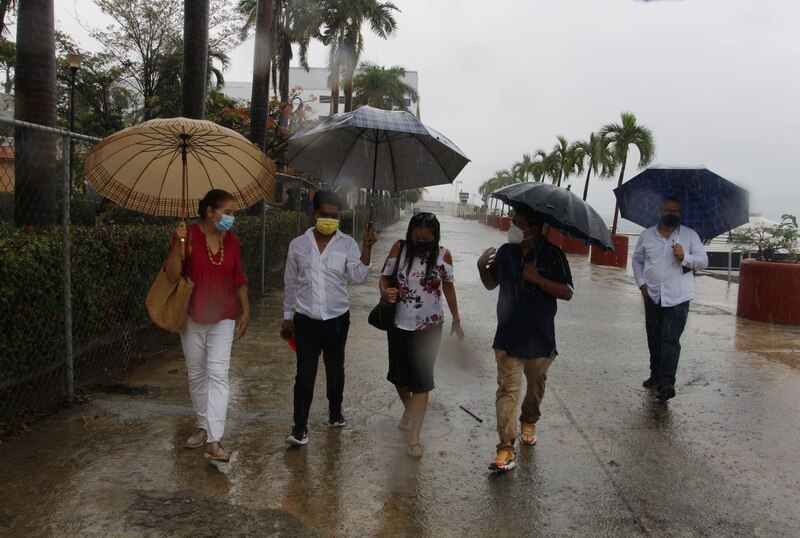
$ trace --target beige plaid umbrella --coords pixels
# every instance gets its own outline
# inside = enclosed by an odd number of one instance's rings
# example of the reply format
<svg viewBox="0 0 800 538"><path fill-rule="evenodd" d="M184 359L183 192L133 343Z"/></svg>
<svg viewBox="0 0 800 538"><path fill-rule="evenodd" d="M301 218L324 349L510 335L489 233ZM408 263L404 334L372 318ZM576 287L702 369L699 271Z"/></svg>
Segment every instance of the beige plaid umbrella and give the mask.
<svg viewBox="0 0 800 538"><path fill-rule="evenodd" d="M111 135L98 144L87 157L85 168L86 178L100 194L123 207L155 216L172 216L185 218L188 211L195 212L199 202L210 189L220 189L230 192L234 197L238 208L246 208L264 199L273 200L276 182L275 164L253 144L240 134L211 122L178 117L150 120Z"/></svg>

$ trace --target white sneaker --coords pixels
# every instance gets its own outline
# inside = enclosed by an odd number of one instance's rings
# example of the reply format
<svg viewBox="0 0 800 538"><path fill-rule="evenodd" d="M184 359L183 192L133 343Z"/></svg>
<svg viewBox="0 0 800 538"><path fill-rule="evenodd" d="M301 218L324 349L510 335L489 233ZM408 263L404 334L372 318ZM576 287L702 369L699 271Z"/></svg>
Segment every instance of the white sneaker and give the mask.
<svg viewBox="0 0 800 538"><path fill-rule="evenodd" d="M293 433L288 436L285 440L286 443L293 446L302 446L308 444L308 435L307 431L304 431L302 436L297 436Z"/></svg>

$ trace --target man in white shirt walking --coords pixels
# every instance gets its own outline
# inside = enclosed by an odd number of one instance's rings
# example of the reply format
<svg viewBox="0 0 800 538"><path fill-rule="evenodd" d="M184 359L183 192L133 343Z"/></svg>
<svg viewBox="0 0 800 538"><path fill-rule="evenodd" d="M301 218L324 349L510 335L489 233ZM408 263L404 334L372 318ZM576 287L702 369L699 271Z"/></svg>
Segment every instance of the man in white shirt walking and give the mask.
<svg viewBox="0 0 800 538"><path fill-rule="evenodd" d="M348 279L357 284L363 284L367 279L370 271L371 249L376 241L375 230L370 227L366 228L361 252L354 239L338 230L342 201L338 194L328 191L318 191L313 199L314 226L291 242L288 251L284 279L284 319L280 334L285 337L294 335L297 361L297 371L294 388L294 426L285 443L299 447L308 443L307 426L320 353L322 353L326 372L329 407L329 423L331 427L342 427L346 425L342 410L345 375L344 368L345 348L350 321L347 287Z"/></svg>
<svg viewBox="0 0 800 538"><path fill-rule="evenodd" d="M694 298L692 270L707 268L708 258L698 234L692 229L680 225L681 203L678 198L668 197L662 200L659 211L659 223L655 226L644 230L639 237L633 254L632 265L635 280L644 298L646 330L650 357L650 377L642 383L645 388L657 388L659 400L665 401L675 396L675 378L681 350L680 339L687 319L690 301Z"/></svg>

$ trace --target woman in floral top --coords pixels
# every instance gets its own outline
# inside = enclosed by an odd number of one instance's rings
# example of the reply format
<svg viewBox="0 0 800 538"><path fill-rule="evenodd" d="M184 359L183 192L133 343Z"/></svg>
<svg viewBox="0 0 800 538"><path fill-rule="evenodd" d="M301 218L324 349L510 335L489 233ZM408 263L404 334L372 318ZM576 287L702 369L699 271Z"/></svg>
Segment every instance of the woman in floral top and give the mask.
<svg viewBox="0 0 800 538"><path fill-rule="evenodd" d="M433 370L439 347L444 321L444 300L447 304L453 317L450 334L456 334L459 340L463 340L464 334L461 328L453 277L452 257L449 251L440 245L440 224L434 213L420 213L413 216L409 224L405 242L398 241L394 244L384 265L379 285L382 299L396 304L395 324L388 332L389 368L387 379L394 384L404 407L404 414L397 428L408 431L407 455L416 458L421 457L420 434L427 407L429 391L434 388ZM390 280L397 262L399 265L396 283Z"/></svg>

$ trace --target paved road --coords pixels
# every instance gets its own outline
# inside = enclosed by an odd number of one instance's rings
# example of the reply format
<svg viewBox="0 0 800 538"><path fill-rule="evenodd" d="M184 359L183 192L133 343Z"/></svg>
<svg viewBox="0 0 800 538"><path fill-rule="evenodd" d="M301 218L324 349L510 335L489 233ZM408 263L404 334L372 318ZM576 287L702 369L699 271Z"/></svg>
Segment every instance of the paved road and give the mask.
<svg viewBox="0 0 800 538"><path fill-rule="evenodd" d="M501 244L505 235L475 223L444 217L442 242L453 251L460 306L467 338L462 345L448 338L441 351L423 439L425 454L419 463L404 456L404 439L395 426L402 410L386 377L385 335L366 324L366 314L377 299L377 277L351 290L353 321L348 348L345 412L351 425L341 431L327 429L323 370L319 376L308 447L288 450L282 441L290 429L294 357L277 335L281 309L281 294L260 301L247 339L235 346L231 372L232 394L226 439L235 456L230 464L210 464L197 452L178 448L193 427L184 365L177 351L144 365L122 380L124 386L93 394L91 402L36 424L30 434L0 444L0 534L11 536L74 535L97 536L333 535L338 536L564 536L587 535L721 536L800 536L800 389L800 328L764 325L735 318L736 287L708 277L697 277L697 293L684 337L677 398L662 404L639 385L648 372L642 304L628 271L591 266L585 257L570 257L577 292L572 302L560 304L557 322L560 355L551 369L537 446L522 450L516 470L499 476L487 470L495 445L493 405L495 370L491 348L496 294L480 287L474 263L484 248ZM404 233L405 222L382 233L375 259L379 267L392 241ZM462 405L484 420L481 424L458 407Z"/></svg>

